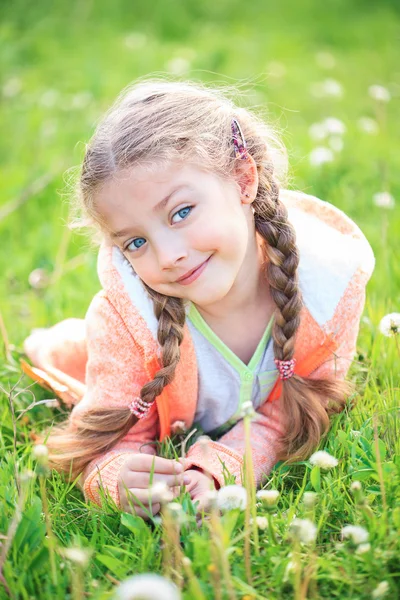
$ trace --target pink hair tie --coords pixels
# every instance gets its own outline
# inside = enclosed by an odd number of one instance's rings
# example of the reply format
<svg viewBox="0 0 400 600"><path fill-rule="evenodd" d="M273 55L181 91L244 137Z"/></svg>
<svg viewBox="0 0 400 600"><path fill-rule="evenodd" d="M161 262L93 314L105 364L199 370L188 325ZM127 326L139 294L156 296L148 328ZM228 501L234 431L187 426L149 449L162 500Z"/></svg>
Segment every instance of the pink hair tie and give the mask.
<svg viewBox="0 0 400 600"><path fill-rule="evenodd" d="M274 359L274 361L278 368L280 375L280 380L284 380L288 379L294 375L294 368L296 363L296 359L292 358L291 360L282 360Z"/></svg>
<svg viewBox="0 0 400 600"><path fill-rule="evenodd" d="M246 141L243 134L238 121L235 118L231 120L232 138L236 158L245 159L247 158L247 146Z"/></svg>
<svg viewBox="0 0 400 600"><path fill-rule="evenodd" d="M146 402L140 397L135 397L133 401L129 405L129 409L139 420L147 416L151 408L153 403L150 404Z"/></svg>

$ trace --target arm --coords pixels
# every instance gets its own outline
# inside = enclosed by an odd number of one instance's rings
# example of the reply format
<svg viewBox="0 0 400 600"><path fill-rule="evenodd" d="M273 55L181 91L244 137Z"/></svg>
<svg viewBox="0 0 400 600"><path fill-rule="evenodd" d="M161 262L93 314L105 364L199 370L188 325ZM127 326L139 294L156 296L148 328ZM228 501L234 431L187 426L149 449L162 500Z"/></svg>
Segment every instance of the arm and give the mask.
<svg viewBox="0 0 400 600"><path fill-rule="evenodd" d="M314 379L345 378L354 357L360 322L365 302L365 287L371 273L366 273L360 269L354 276L341 300L331 321L326 324L327 330L337 332L338 347L333 357L324 363L308 376ZM266 402L257 410L258 420L251 422L251 444L256 484L259 485L279 459L281 444L280 440L285 430L284 417L280 405L280 398L272 402ZM224 485L224 479L221 461L223 461L230 472L235 476L237 484L241 484L241 472L245 450L244 427L242 419L238 423L217 441L209 443L206 461L201 446L197 441L189 450L185 469L190 469L193 465L209 472L220 485Z"/></svg>
<svg viewBox="0 0 400 600"><path fill-rule="evenodd" d="M135 395L139 395L141 388L147 380L142 355L121 318L104 293L100 292L93 300L85 317L88 360L86 370L86 392L83 398L74 408L70 416L70 421L73 427L76 417L92 407L106 407L110 410L127 407ZM82 473L80 483L86 499L101 505L99 490L100 480L118 506L120 502L118 490L118 476L123 463L132 453L141 452L148 454L156 454L155 448L148 443L156 440L158 419L155 405L146 419L139 420L124 437L111 450L100 455L90 462Z"/></svg>

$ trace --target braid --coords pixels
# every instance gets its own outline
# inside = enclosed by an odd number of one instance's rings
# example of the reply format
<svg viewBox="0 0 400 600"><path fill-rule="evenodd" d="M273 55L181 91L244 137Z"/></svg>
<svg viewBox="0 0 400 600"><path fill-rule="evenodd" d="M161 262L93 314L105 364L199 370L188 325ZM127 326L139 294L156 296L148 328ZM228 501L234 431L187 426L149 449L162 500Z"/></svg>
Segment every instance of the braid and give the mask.
<svg viewBox="0 0 400 600"><path fill-rule="evenodd" d="M272 334L274 341L274 356L280 360L289 360L293 357L295 336L300 323L300 312L303 305L297 279L297 269L299 262L299 255L295 240L295 231L293 227L288 221L288 213L286 207L279 199L279 189L277 183L272 179L267 195L272 201L267 201L256 198L253 204L256 231L260 234L267 243L265 250L269 259L266 276L270 285L272 297L277 307L275 320Z"/></svg>
<svg viewBox="0 0 400 600"><path fill-rule="evenodd" d="M150 404L161 394L165 386L169 384L174 378L176 368L180 358L180 345L183 339L183 330L186 316L183 301L179 298L165 296L153 290L145 284L144 284L154 303L154 311L158 321L158 328L157 337L162 350L162 367L155 375L153 380L145 384L142 389L140 395L143 400Z"/></svg>

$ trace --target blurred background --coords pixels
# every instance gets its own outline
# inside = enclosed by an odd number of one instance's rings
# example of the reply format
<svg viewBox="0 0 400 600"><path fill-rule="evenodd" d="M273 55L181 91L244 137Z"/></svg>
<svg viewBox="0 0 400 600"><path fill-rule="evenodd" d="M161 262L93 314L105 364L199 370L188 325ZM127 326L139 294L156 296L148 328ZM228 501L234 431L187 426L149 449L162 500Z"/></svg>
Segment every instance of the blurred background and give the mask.
<svg viewBox="0 0 400 600"><path fill-rule="evenodd" d="M210 0L96 1L2 0L0 8L0 174L0 310L11 345L19 346L32 327L48 326L68 316L84 317L92 296L100 289L96 271L96 250L85 237L67 230L70 170L78 165L99 118L125 86L137 78L151 74L238 87L237 103L261 112L279 128L289 154L291 189L298 189L335 204L355 220L372 244L377 260L376 270L369 283L360 344L370 335L384 313L400 310L400 171L399 167L400 33L400 5L398 1L342 0L319 2L315 0L271 2L264 1Z"/></svg>

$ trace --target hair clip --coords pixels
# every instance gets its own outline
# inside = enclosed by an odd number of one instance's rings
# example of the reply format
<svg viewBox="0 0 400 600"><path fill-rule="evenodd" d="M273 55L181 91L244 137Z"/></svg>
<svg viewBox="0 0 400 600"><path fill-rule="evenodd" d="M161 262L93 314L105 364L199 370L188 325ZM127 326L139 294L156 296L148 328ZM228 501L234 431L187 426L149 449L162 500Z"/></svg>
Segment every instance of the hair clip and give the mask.
<svg viewBox="0 0 400 600"><path fill-rule="evenodd" d="M234 146L235 154L236 158L245 159L247 158L247 145L239 124L237 120L234 118L231 123L232 133L232 139ZM239 141L238 136L240 136L240 140Z"/></svg>
<svg viewBox="0 0 400 600"><path fill-rule="evenodd" d="M294 375L294 368L296 363L296 359L292 358L291 360L286 360L288 361L282 360L274 359L274 361L278 368L280 375L280 380L284 380L288 379Z"/></svg>
<svg viewBox="0 0 400 600"><path fill-rule="evenodd" d="M146 402L140 397L135 397L133 401L129 405L129 409L139 420L147 416L153 404L153 403L150 404Z"/></svg>

